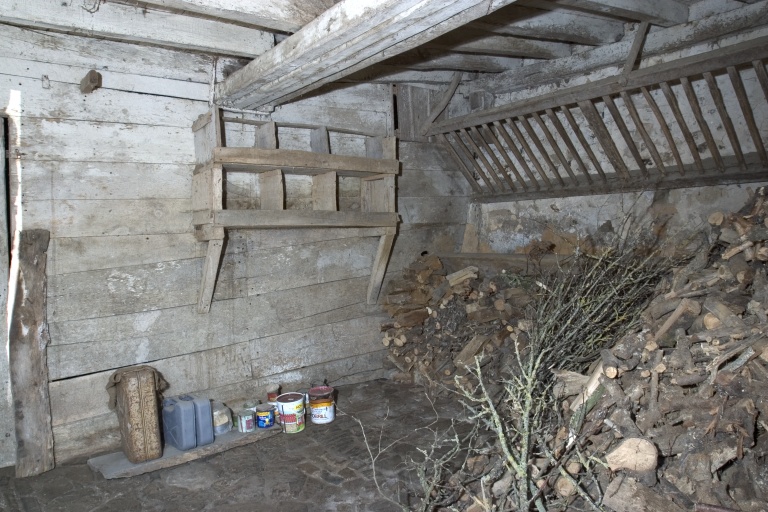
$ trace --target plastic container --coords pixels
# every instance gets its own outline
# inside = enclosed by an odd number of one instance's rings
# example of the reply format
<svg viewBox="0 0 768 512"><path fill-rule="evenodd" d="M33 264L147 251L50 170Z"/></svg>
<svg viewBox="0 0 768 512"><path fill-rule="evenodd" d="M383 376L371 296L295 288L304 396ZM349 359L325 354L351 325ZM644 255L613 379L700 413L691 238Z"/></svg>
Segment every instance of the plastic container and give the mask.
<svg viewBox="0 0 768 512"><path fill-rule="evenodd" d="M197 444L195 412L195 407L192 401L181 400L178 396L164 399L162 412L163 430L165 443L183 451L195 448Z"/></svg>
<svg viewBox="0 0 768 512"><path fill-rule="evenodd" d="M214 436L222 435L230 431L232 427L232 415L231 411L227 406L220 402L212 402L212 408L213 424Z"/></svg>
<svg viewBox="0 0 768 512"><path fill-rule="evenodd" d="M211 400L207 398L184 395L181 399L186 400L191 399L194 405L195 411L195 418L196 446L202 446L210 444L214 441L214 433L213 429Z"/></svg>

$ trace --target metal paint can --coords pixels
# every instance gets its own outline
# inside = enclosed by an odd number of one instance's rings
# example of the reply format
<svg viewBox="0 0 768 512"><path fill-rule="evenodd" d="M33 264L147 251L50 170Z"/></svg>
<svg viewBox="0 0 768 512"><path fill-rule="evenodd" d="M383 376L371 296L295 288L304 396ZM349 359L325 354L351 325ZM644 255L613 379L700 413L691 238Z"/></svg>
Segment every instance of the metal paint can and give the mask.
<svg viewBox="0 0 768 512"><path fill-rule="evenodd" d="M279 410L277 406L277 402L278 392L276 391L271 391L267 393L267 398L268 404L273 406L275 409L275 421L278 425L281 423L280 414Z"/></svg>
<svg viewBox="0 0 768 512"><path fill-rule="evenodd" d="M292 392L282 394L277 397L277 404L281 417L283 432L288 433L297 433L303 431L305 426L305 416L304 395L301 393Z"/></svg>
<svg viewBox="0 0 768 512"><path fill-rule="evenodd" d="M335 403L331 397L327 397L323 398L310 399L310 410L312 423L317 424L326 424L332 422L335 418Z"/></svg>
<svg viewBox="0 0 768 512"><path fill-rule="evenodd" d="M250 410L242 410L237 413L237 423L238 431L242 433L253 432L255 428L254 412Z"/></svg>
<svg viewBox="0 0 768 512"><path fill-rule="evenodd" d="M274 407L268 404L264 404L257 407L256 412L256 426L259 428L269 428L275 426L275 411Z"/></svg>

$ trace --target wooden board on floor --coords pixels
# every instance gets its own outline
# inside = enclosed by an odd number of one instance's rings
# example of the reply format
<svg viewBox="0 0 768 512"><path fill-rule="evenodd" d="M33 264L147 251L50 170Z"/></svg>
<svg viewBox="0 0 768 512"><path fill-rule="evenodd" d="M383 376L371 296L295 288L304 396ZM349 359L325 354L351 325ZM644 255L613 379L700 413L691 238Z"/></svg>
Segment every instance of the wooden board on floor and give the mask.
<svg viewBox="0 0 768 512"><path fill-rule="evenodd" d="M259 429L251 433L230 432L216 437L214 443L185 451L181 451L171 446L165 445L162 458L135 464L129 462L123 452L118 452L92 458L87 461L88 466L94 471L100 474L106 479L111 479L131 477L171 467L219 453L234 448L250 444L274 436L281 432L279 426L267 429Z"/></svg>

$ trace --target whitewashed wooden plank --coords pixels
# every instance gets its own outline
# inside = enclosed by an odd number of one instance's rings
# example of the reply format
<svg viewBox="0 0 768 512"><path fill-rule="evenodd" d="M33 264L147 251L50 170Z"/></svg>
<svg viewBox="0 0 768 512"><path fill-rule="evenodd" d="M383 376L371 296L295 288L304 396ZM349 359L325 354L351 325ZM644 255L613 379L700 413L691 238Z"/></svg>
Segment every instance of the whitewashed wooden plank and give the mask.
<svg viewBox="0 0 768 512"><path fill-rule="evenodd" d="M156 199L186 199L190 197L192 188L191 184L194 166L187 164L149 164L114 162L86 162L21 160L23 182L22 193L25 201L44 200L107 200Z"/></svg>
<svg viewBox="0 0 768 512"><path fill-rule="evenodd" d="M130 73L117 72L105 69L98 71L102 76L101 91L121 91L194 100L208 102L210 84L176 79L148 76ZM41 82L25 88L26 106L46 112L57 107L69 107L69 105L58 103L50 105L39 105L29 101L31 95L35 94L35 88L42 89L45 84L42 77L47 77L50 83L71 84L77 85L92 67L69 65L8 57L3 55L3 66L0 70L0 74L31 79ZM134 101L133 108L141 107L142 102L132 95ZM26 114L33 117L41 115L27 109ZM84 99L78 88L79 100ZM143 102L147 100L146 96L142 98ZM122 114L131 114L130 110ZM56 114L49 117L61 117ZM11 85L18 84L18 80ZM101 92L98 97L103 97Z"/></svg>
<svg viewBox="0 0 768 512"><path fill-rule="evenodd" d="M202 244L196 240L192 233L184 234L134 235L121 236L56 238L51 240L52 269L48 275L56 275L147 264L202 257Z"/></svg>
<svg viewBox="0 0 768 512"><path fill-rule="evenodd" d="M465 53L453 53L449 50L419 48L384 61L384 64L410 69L427 71L432 70L443 70L447 69L473 72L496 73L523 67L526 60L522 58Z"/></svg>
<svg viewBox="0 0 768 512"><path fill-rule="evenodd" d="M383 228L327 228L321 229L304 228L298 229L250 230L233 230L229 232L229 241L232 242L234 238L242 239L242 250L253 251L265 250L289 246L298 246L304 244L312 244L327 241L351 238L380 236L383 232Z"/></svg>
<svg viewBox="0 0 768 512"><path fill-rule="evenodd" d="M121 449L121 435L117 415L113 411L109 413L66 424L53 427L54 441L54 455L58 464L63 464L69 462L83 462L92 454L113 452Z"/></svg>
<svg viewBox="0 0 768 512"><path fill-rule="evenodd" d="M360 109L330 106L313 108L300 106L294 108L292 104L279 106L273 114L273 118L277 123L314 124L325 126L330 130L338 129L359 131L366 134L375 135L386 135L386 129L388 122L388 110L372 110L370 105L367 109Z"/></svg>
<svg viewBox="0 0 768 512"><path fill-rule="evenodd" d="M398 197L422 197L426 198L435 197L468 196L472 195L471 187L462 173L456 170L436 171L427 171L408 169L404 169L398 180Z"/></svg>
<svg viewBox="0 0 768 512"><path fill-rule="evenodd" d="M386 317L380 315L358 318L295 332L290 332L274 336L256 339L249 343L252 362L252 368L254 379L338 359L340 354L350 357L380 350L381 338L379 327Z"/></svg>
<svg viewBox="0 0 768 512"><path fill-rule="evenodd" d="M205 390L243 381L251 378L249 348L247 343L237 344L150 362L149 364L160 372L169 384L169 388L165 392L166 396ZM98 416L109 413L106 386L114 368L102 372L49 383L51 394L52 424L57 426Z"/></svg>
<svg viewBox="0 0 768 512"><path fill-rule="evenodd" d="M43 227L50 230L53 237L58 238L65 237L170 234L192 233L191 214L191 199L149 199L145 200L79 200L29 201L24 204L23 209L25 227Z"/></svg>
<svg viewBox="0 0 768 512"><path fill-rule="evenodd" d="M161 9L170 9L201 14L221 19L234 21L280 32L295 32L331 6L334 2L327 0L271 0L267 2L254 3L247 1L217 0L147 0L142 3ZM131 4L131 0L122 0L122 3Z"/></svg>
<svg viewBox="0 0 768 512"><path fill-rule="evenodd" d="M403 224L441 223L446 224L456 223L461 224L466 222L467 209L472 199L467 196L462 197L398 197L398 205L397 210L401 217Z"/></svg>
<svg viewBox="0 0 768 512"><path fill-rule="evenodd" d="M79 90L79 84L69 84L50 80L46 82L41 79L43 72L34 79L0 74L0 109L6 109L11 90L21 90L23 94L23 115L28 118L36 117L96 122L100 121L113 122L117 119L124 123L146 125L180 127L188 129L197 116L208 110L207 102L186 100L162 96L137 95L132 93L102 88L91 94L85 95Z"/></svg>
<svg viewBox="0 0 768 512"><path fill-rule="evenodd" d="M386 110L392 100L391 92L388 86L384 84L374 84L363 83L359 84L341 86L338 84L328 84L318 89L317 93L306 97L298 99L275 108L275 114L283 110L304 109L310 111L316 108L333 107L339 107L357 110L370 110L377 111Z"/></svg>
<svg viewBox="0 0 768 512"><path fill-rule="evenodd" d="M193 138L189 129L129 124L114 122L88 122L26 118L22 118L19 129L20 147L23 157L39 160L92 161L194 164L194 151Z"/></svg>
<svg viewBox="0 0 768 512"><path fill-rule="evenodd" d="M0 22L40 29L48 29L92 37L102 37L124 41L144 43L181 49L247 57L254 57L260 55L272 47L274 42L273 36L269 33L251 28L219 21L164 12L143 7L122 5L110 2L98 5L96 12L91 13L76 2L62 2L58 0L39 0L32 2L20 0L10 0L0 15Z"/></svg>
<svg viewBox="0 0 768 512"><path fill-rule="evenodd" d="M403 169L415 169L427 171L440 171L448 169L455 169L455 164L448 152L442 145L427 143L407 141L399 141L399 151L398 156L402 164Z"/></svg>
<svg viewBox="0 0 768 512"><path fill-rule="evenodd" d="M228 78L217 87L217 98L238 107L258 106L268 104L280 104L391 56L414 48L465 23L490 13L514 0L481 1L477 0L456 0L452 2L406 0L377 2L342 0L293 35Z"/></svg>
<svg viewBox="0 0 768 512"><path fill-rule="evenodd" d="M161 309L176 306L197 303L197 294L202 274L203 261L200 257L196 259L172 261L139 266L57 275L51 277L49 287L49 299L51 303L52 321L62 321Z"/></svg>
<svg viewBox="0 0 768 512"><path fill-rule="evenodd" d="M648 21L657 25L666 26L677 25L688 21L688 7L685 2L674 0L554 0L554 5L574 6L587 11L640 21Z"/></svg>
<svg viewBox="0 0 768 512"><path fill-rule="evenodd" d="M368 277L361 277L303 287L301 290L283 290L267 294L250 296L243 300L237 300L234 304L234 320L233 335L236 341L245 341L279 332L278 325L296 322L341 308L358 304L365 301L368 282Z"/></svg>
<svg viewBox="0 0 768 512"><path fill-rule="evenodd" d="M4 25L0 34L0 56L92 69L102 72L110 72L151 77L156 77L205 84L209 83L214 60L211 56L148 46L35 30L8 25Z"/></svg>
<svg viewBox="0 0 768 512"><path fill-rule="evenodd" d="M350 238L316 243L250 252L246 254L246 272L248 295L257 295L273 291L293 288L297 289L310 285L370 275L376 248L378 241L376 237L354 239Z"/></svg>

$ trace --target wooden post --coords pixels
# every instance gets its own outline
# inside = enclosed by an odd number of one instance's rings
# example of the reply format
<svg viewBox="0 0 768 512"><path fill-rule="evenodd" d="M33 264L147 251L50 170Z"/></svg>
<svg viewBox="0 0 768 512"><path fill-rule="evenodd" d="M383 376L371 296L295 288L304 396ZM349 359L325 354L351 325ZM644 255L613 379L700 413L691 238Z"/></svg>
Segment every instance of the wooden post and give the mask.
<svg viewBox="0 0 768 512"><path fill-rule="evenodd" d="M367 304L376 304L380 292L393 243L396 232L396 227L388 227L385 234L381 236L376 256L374 262L368 289L367 296Z"/></svg>
<svg viewBox="0 0 768 512"><path fill-rule="evenodd" d="M17 448L16 457L16 477L22 477L37 475L54 468L53 444L46 350L49 340L47 317L47 296L46 263L50 233L46 230L29 230L20 232L18 251L19 267L9 332L9 350L11 386L14 400Z"/></svg>
<svg viewBox="0 0 768 512"><path fill-rule="evenodd" d="M13 464L15 460L16 449L15 444L15 429L9 378L9 363L7 350L1 350L0 355L0 398L0 440L0 462L3 466ZM3 276L8 276L10 259L9 250L9 241L10 237L6 210L8 198L5 193L0 193L0 271ZM7 326L8 279L0 279L0 325ZM6 190L6 183L7 177L5 165L5 158L0 158L0 190ZM0 338L0 346L8 348L8 329L3 329ZM0 118L0 141L5 141L5 125L2 118ZM0 148L5 149L4 143L0 142Z"/></svg>
<svg viewBox="0 0 768 512"><path fill-rule="evenodd" d="M221 258L223 245L223 239L213 239L208 242L208 247L203 270L203 276L198 301L198 313L205 313L209 312L215 287L216 279Z"/></svg>

